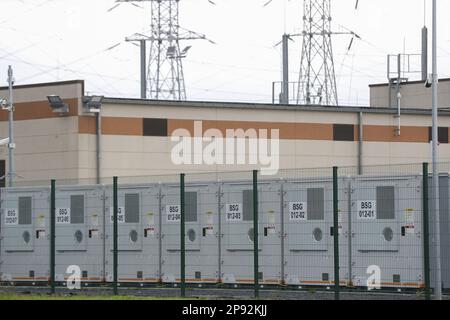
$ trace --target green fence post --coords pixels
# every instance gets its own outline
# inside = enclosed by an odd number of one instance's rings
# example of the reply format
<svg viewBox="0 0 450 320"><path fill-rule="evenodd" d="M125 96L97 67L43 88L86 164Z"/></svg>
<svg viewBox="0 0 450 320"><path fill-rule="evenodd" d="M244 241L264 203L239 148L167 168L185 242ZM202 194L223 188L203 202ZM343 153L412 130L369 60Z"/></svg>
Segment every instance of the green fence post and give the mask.
<svg viewBox="0 0 450 320"><path fill-rule="evenodd" d="M425 296L426 300L430 300L431 296L430 287L430 259L429 236L429 163L423 163L423 225L423 248L424 270L425 292Z"/></svg>
<svg viewBox="0 0 450 320"><path fill-rule="evenodd" d="M114 177L113 180L113 283L114 295L118 295L118 177Z"/></svg>
<svg viewBox="0 0 450 320"><path fill-rule="evenodd" d="M56 180L51 180L50 214L50 276L51 294L55 294L55 256L56 252L55 248L56 230L56 226L55 222L56 216Z"/></svg>
<svg viewBox="0 0 450 320"><path fill-rule="evenodd" d="M333 227L334 249L334 274L335 284L334 288L335 294L335 300L340 300L340 291L339 258L339 222L338 189L338 167L333 167Z"/></svg>
<svg viewBox="0 0 450 320"><path fill-rule="evenodd" d="M180 242L181 246L180 255L180 265L181 271L180 269L181 281L181 298L185 298L186 294L185 263L185 174L180 174L180 209L181 213L180 220Z"/></svg>
<svg viewBox="0 0 450 320"><path fill-rule="evenodd" d="M260 298L259 297L259 252L258 229L258 175L258 171L254 169L253 174L253 228L254 250L254 294L256 299Z"/></svg>

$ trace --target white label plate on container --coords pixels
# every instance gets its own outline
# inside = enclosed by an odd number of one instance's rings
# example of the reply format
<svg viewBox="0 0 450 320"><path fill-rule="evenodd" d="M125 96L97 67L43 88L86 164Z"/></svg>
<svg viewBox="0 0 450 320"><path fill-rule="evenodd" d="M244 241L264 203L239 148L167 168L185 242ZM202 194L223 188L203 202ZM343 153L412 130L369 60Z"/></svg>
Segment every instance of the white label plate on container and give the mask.
<svg viewBox="0 0 450 320"><path fill-rule="evenodd" d="M234 203L236 204L226 204L226 221L230 222L243 221L242 210L242 204L238 203Z"/></svg>
<svg viewBox="0 0 450 320"><path fill-rule="evenodd" d="M19 221L18 213L18 209L13 209L9 208L11 209L5 209L5 225L18 225L18 219Z"/></svg>
<svg viewBox="0 0 450 320"><path fill-rule="evenodd" d="M377 204L375 200L366 200L364 201L358 201L357 204L357 218L360 220L376 220L377 218L376 212L377 206Z"/></svg>
<svg viewBox="0 0 450 320"><path fill-rule="evenodd" d="M290 202L289 205L289 215L290 221L306 221L307 219L307 203L305 202Z"/></svg>

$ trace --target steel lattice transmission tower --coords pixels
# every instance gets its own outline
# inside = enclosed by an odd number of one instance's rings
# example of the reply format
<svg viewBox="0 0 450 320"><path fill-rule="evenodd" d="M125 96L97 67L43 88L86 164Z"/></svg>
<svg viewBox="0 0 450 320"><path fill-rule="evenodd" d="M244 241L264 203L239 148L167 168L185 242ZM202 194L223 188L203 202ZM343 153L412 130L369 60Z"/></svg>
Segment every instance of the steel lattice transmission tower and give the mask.
<svg viewBox="0 0 450 320"><path fill-rule="evenodd" d="M304 104L324 105L337 106L338 100L335 71L332 46L331 15L331 0L304 0L304 12L303 19L304 27L302 35L303 39L300 74L297 99L297 103Z"/></svg>
<svg viewBox="0 0 450 320"><path fill-rule="evenodd" d="M180 41L185 40L206 39L205 35L199 34L180 27L179 22L179 4L180 0L118 0L115 2L150 2L151 6L151 31L147 34L137 33L130 37L126 38L126 41L136 41L141 43L141 98L147 98L161 100L186 100L186 92L183 68L182 59L185 58L190 46L180 49ZM147 55L147 42L150 42L150 48L148 58Z"/></svg>

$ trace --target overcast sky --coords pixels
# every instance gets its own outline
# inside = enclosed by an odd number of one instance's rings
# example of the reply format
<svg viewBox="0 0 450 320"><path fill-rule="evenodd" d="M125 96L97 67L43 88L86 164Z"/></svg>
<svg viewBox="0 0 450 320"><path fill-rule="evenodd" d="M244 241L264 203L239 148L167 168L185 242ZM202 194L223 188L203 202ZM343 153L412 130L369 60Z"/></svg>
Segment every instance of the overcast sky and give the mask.
<svg viewBox="0 0 450 320"><path fill-rule="evenodd" d="M143 9L125 3L108 13L108 9L115 5L114 0L0 0L0 80L6 79L8 63L14 66L16 85L60 80L85 79L87 93L118 97L139 97L139 48L124 41L124 37L149 29L150 13L148 2ZM299 33L302 29L302 0L274 0L270 5L263 7L266 0L213 0L217 5L212 5L206 0L180 0L180 23L183 27L206 35L217 44L199 40L182 43L182 47L189 45L193 46L184 64L188 100L270 102L272 82L281 80L281 48L273 46L280 41L282 33ZM386 54L420 53L420 33L424 23L424 0L359 0L359 10L354 10L355 0L332 0L333 30L338 31L352 30L361 36L362 40L355 42L350 52L346 51L352 37L345 35L336 35L333 40L340 105L369 105L368 84L386 82ZM450 0L438 0L439 10L439 77L450 77L450 21L447 16L450 11ZM295 38L290 47L290 59L291 81L298 81L298 76L301 50L301 38ZM426 0L428 6L426 19L431 31L431 0ZM110 50L106 49L120 43L120 45Z"/></svg>

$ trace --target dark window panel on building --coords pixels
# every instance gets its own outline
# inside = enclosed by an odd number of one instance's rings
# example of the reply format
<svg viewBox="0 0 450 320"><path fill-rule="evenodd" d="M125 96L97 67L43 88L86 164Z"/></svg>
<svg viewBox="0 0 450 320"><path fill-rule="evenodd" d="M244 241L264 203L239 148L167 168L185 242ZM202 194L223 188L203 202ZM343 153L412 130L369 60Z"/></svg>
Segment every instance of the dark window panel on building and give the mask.
<svg viewBox="0 0 450 320"><path fill-rule="evenodd" d="M334 141L355 141L355 134L354 125L335 124L333 127L333 131Z"/></svg>
<svg viewBox="0 0 450 320"><path fill-rule="evenodd" d="M449 142L449 128L445 127L439 127L438 130L438 137L439 143L444 144L448 144ZM431 143L432 139L432 127L429 127L429 140Z"/></svg>
<svg viewBox="0 0 450 320"><path fill-rule="evenodd" d="M166 119L154 119L144 118L143 121L143 135L145 136L162 137L167 137L168 135L168 120Z"/></svg>

